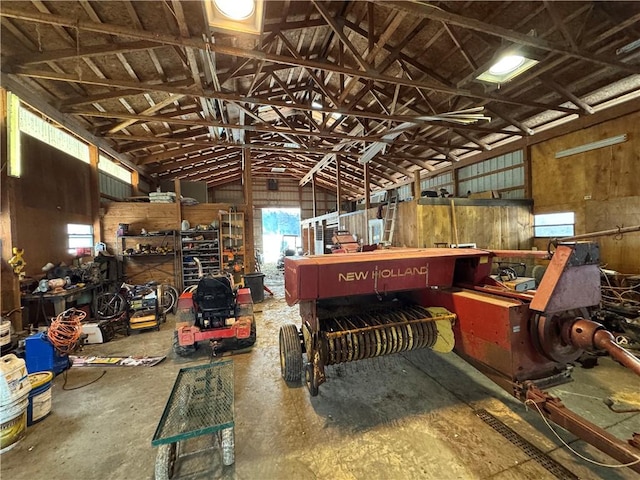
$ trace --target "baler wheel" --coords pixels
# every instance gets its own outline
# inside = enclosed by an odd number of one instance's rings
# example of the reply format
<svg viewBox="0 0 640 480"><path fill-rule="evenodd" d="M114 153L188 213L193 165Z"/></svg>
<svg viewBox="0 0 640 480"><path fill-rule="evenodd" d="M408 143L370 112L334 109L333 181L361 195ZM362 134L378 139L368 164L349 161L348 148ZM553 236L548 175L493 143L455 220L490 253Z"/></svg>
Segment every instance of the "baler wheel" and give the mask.
<svg viewBox="0 0 640 480"><path fill-rule="evenodd" d="M296 382L300 381L302 369L302 352L301 343L297 327L293 324L286 324L280 328L279 338L280 352L281 373L284 380L290 382Z"/></svg>
<svg viewBox="0 0 640 480"><path fill-rule="evenodd" d="M190 356L194 354L196 350L196 344L190 345L185 345L187 346L180 345L177 331L174 331L173 349L176 354L181 357L186 357Z"/></svg>

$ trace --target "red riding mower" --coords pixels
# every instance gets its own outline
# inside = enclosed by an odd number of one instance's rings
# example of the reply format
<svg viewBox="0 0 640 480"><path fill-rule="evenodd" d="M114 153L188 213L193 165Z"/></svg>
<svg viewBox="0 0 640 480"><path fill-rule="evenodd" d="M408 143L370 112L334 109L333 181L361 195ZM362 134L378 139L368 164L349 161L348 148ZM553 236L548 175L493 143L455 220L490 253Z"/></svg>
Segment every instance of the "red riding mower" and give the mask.
<svg viewBox="0 0 640 480"><path fill-rule="evenodd" d="M233 350L247 348L253 345L256 340L256 329L253 311L253 302L249 288L234 288L231 278L223 274L201 278L194 291L185 291L179 296L176 317L176 328L173 346L175 353L180 356L188 356L194 353L198 346L198 342L208 340L214 350Z"/></svg>

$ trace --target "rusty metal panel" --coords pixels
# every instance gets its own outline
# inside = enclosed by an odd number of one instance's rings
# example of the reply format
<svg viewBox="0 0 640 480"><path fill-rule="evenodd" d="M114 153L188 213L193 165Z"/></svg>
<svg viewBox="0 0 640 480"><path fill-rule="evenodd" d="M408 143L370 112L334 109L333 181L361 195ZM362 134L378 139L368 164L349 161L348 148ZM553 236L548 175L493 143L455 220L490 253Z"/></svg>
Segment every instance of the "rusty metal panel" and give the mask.
<svg viewBox="0 0 640 480"><path fill-rule="evenodd" d="M601 296L600 287L600 276L598 264L583 258L575 258L573 246L559 245L556 250L543 278L531 303L531 308L539 312L554 312L595 305L599 304ZM588 249L585 247L576 247L583 251ZM576 265L576 262L588 263L584 265Z"/></svg>
<svg viewBox="0 0 640 480"><path fill-rule="evenodd" d="M367 252L292 258L285 258L285 289L287 301L291 306L301 300L310 300L350 295L383 294L392 292L422 289L429 287L448 287L453 284L456 261L462 258L477 259L475 258L489 259L489 252L472 249L395 249ZM486 260L484 264L490 263Z"/></svg>
<svg viewBox="0 0 640 480"><path fill-rule="evenodd" d="M430 306L441 306L455 313L458 319L454 325L455 343L454 350L486 373L493 372L492 379L501 385L508 391L513 391L511 382L542 378L553 374L558 364L547 359L537 352L531 341L529 329L529 320L532 314L526 303L516 299L512 299L466 290L426 290L415 292L414 297L419 304ZM502 382L495 378L495 373L499 373L504 378Z"/></svg>

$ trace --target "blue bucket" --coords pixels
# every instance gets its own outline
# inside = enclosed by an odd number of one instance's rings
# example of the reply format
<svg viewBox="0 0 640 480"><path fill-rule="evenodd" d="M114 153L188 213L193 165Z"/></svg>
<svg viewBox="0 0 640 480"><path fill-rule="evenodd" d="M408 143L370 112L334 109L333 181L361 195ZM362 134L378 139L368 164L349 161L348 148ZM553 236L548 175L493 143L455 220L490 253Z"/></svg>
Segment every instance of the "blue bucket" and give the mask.
<svg viewBox="0 0 640 480"><path fill-rule="evenodd" d="M28 397L27 420L27 426L30 426L46 417L51 412L52 396L51 388L54 376L53 372L47 371L42 372L37 372L29 375L29 379L32 385L32 389Z"/></svg>

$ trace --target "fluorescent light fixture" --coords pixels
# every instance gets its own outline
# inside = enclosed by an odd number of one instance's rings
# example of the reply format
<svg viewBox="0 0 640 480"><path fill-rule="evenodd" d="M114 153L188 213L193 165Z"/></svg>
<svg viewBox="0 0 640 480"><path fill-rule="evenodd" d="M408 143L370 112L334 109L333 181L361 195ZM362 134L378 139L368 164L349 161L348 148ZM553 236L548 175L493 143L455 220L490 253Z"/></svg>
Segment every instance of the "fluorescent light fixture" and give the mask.
<svg viewBox="0 0 640 480"><path fill-rule="evenodd" d="M617 49L616 52L617 55L625 54L631 52L636 49L640 47L640 39L638 39Z"/></svg>
<svg viewBox="0 0 640 480"><path fill-rule="evenodd" d="M627 134L624 134L598 141L561 151L555 153L555 158L561 158L581 153L622 143L627 141Z"/></svg>
<svg viewBox="0 0 640 480"><path fill-rule="evenodd" d="M228 31L235 33L242 33L260 35L262 32L264 16L264 0L204 0L205 4L205 10L209 25L213 28Z"/></svg>
<svg viewBox="0 0 640 480"><path fill-rule="evenodd" d="M323 105L320 103L316 101L313 101L311 105L311 107L315 109L319 109L323 108Z"/></svg>
<svg viewBox="0 0 640 480"><path fill-rule="evenodd" d="M475 78L478 80L490 83L497 83L499 84L507 82L536 65L538 61L516 54L502 55L490 68Z"/></svg>
<svg viewBox="0 0 640 480"><path fill-rule="evenodd" d="M20 98L11 92L7 92L7 133L8 155L8 166L7 175L19 178L21 175L21 153L20 130L19 120L20 116Z"/></svg>
<svg viewBox="0 0 640 480"><path fill-rule="evenodd" d="M272 167L271 170L271 172L276 173L284 173L286 170L286 168L282 167Z"/></svg>

